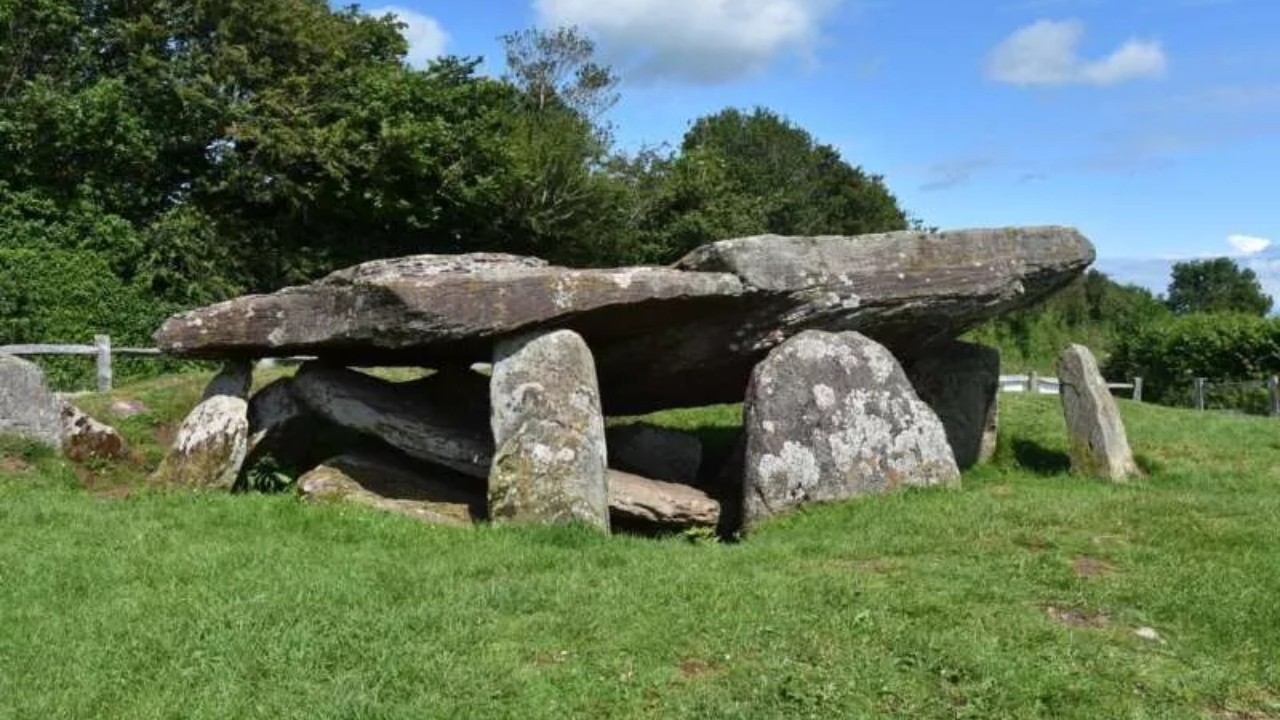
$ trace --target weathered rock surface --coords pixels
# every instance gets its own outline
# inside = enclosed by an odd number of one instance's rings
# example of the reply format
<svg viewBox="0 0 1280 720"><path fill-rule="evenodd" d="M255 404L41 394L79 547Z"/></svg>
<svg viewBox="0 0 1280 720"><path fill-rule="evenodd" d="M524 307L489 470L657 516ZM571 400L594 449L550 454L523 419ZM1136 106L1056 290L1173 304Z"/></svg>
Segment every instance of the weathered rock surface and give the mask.
<svg viewBox="0 0 1280 720"><path fill-rule="evenodd" d="M751 369L768 351L804 329L856 330L886 345L903 360L914 359L995 315L1032 304L1077 276L1094 260L1094 248L1077 231L1059 226L808 238L767 236L724 241L698 249L672 267L576 270L549 266L539 260L506 255L419 256L371 262L340 271L312 285L237 299L172 317L156 334L157 345L175 355L211 358L244 358L304 354L347 365L464 366L489 359L496 343L538 329L569 328L583 336L593 350L606 409L610 415L741 400Z"/></svg>
<svg viewBox="0 0 1280 720"><path fill-rule="evenodd" d="M633 423L611 427L606 430L607 448L610 466L626 472L654 479L691 485L696 483L702 458L702 445L700 440L691 434L646 423Z"/></svg>
<svg viewBox="0 0 1280 720"><path fill-rule="evenodd" d="M432 524L465 525L485 516L485 497L482 483L443 469L411 468L396 460L365 454L350 454L331 459L300 477L297 484L299 493L306 499L316 501L342 501L409 516Z"/></svg>
<svg viewBox="0 0 1280 720"><path fill-rule="evenodd" d="M857 333L806 331L782 344L753 372L744 407L746 442L743 488L743 508L745 525L807 503L835 501L910 485L932 485L959 481L959 472L942 426L933 410L919 399L896 359L881 345Z"/></svg>
<svg viewBox="0 0 1280 720"><path fill-rule="evenodd" d="M582 338L572 331L560 330L503 341L496 349L491 382L492 429L496 450L489 475L489 510L491 519L552 523L581 522L606 530L610 529L606 441L593 356Z"/></svg>
<svg viewBox="0 0 1280 720"><path fill-rule="evenodd" d="M252 364L245 360L236 360L227 361L206 387L202 396L202 401L218 395L223 395L247 400L252 382Z"/></svg>
<svg viewBox="0 0 1280 720"><path fill-rule="evenodd" d="M611 521L617 525L631 525L649 528L678 529L694 527L716 527L720 514L719 504L701 491L687 485L650 479L615 470L608 470L608 492Z"/></svg>
<svg viewBox="0 0 1280 720"><path fill-rule="evenodd" d="M164 484L232 490L247 455L248 432L247 401L227 395L215 395L197 405L179 427L172 447L152 477L153 481Z"/></svg>
<svg viewBox="0 0 1280 720"><path fill-rule="evenodd" d="M60 415L62 430L62 447L64 455L71 460L82 462L92 459L120 459L126 457L128 453L127 443L115 429L94 419L69 402L63 402Z"/></svg>
<svg viewBox="0 0 1280 720"><path fill-rule="evenodd" d="M995 454L997 441L1000 356L995 349L971 343L956 341L938 349L937 353L921 359L905 369L919 397L935 411L943 425L958 466L963 470L988 460Z"/></svg>
<svg viewBox="0 0 1280 720"><path fill-rule="evenodd" d="M1095 358L1087 347L1074 344L1065 349L1057 363L1061 398L1068 435L1073 470L1086 475L1118 481L1122 481L1138 472L1117 405L1098 368Z"/></svg>
<svg viewBox="0 0 1280 720"><path fill-rule="evenodd" d="M474 418L451 402L443 402L430 391L430 380L408 383L392 383L356 371L307 362L294 377L293 392L311 412L337 425L378 438L414 458L447 467L470 476L482 479L488 477L494 442L482 420Z"/></svg>
<svg viewBox="0 0 1280 720"><path fill-rule="evenodd" d="M20 437L55 448L61 448L62 428L60 418L60 404L47 387L42 370L35 364L14 356L0 354L0 434Z"/></svg>

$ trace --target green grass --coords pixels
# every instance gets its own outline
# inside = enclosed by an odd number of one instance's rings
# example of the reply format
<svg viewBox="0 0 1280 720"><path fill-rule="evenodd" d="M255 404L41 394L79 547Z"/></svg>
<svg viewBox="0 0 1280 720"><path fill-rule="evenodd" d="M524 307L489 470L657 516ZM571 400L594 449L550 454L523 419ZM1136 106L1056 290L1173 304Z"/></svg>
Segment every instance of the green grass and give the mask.
<svg viewBox="0 0 1280 720"><path fill-rule="evenodd" d="M0 444L0 718L1038 718L1280 718L1280 422L1122 404L1129 435L1150 477L1121 487L1073 477L1064 471L1062 419L1054 397L1003 395L998 461L966 476L961 490L919 490L818 507L767 523L742 544L595 536L579 528L436 528L341 505L308 506L286 495L225 495L140 489L123 496L83 488L84 471L22 444ZM155 434L197 396L199 383L186 379L124 391L149 397L153 412L122 424L149 460ZM739 421L735 407L660 416L668 424L705 430L716 443ZM126 482L130 472L101 467L94 472ZM1159 642L1134 635L1139 627L1154 628Z"/></svg>

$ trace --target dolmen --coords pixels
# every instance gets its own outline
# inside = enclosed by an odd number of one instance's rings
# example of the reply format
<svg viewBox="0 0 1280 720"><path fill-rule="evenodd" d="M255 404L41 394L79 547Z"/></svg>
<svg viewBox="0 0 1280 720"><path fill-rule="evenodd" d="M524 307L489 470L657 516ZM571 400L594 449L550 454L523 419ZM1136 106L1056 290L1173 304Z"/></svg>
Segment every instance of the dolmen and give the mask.
<svg viewBox="0 0 1280 720"><path fill-rule="evenodd" d="M226 448L223 459L200 458L198 465L218 470L205 484L227 485L227 463L241 465L240 486L261 458L319 472L298 486L324 489L316 495L395 509L414 516L506 522L577 523L600 529L667 530L711 526L732 534L793 508L910 486L956 484L960 470L991 456L997 423L998 353L956 338L996 316L1035 304L1082 274L1095 259L1092 244L1073 228L1050 226L817 237L756 236L706 244L672 265L583 270L554 266L536 258L500 254L424 255L378 260L340 270L311 284L235 299L175 315L154 335L159 348L174 356L227 362L234 369L260 358L310 356L297 373L244 399L239 382L212 389L187 432L202 442L178 437L176 447ZM697 437L635 421L635 416L661 410L743 402L744 434L727 460L704 451ZM392 383L358 369L397 366L429 369L423 378ZM234 435L222 445L209 440L209 426Z"/></svg>

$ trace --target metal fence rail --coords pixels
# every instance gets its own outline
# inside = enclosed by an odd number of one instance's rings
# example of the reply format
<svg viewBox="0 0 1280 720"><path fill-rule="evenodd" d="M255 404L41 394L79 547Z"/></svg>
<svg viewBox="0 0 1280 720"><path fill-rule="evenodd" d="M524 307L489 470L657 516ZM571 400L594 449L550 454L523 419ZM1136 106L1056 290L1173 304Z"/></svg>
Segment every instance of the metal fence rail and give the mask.
<svg viewBox="0 0 1280 720"><path fill-rule="evenodd" d="M1035 373L1027 374L1011 374L999 376L1000 392L1020 392L1040 394L1060 394L1060 380L1055 377L1040 376ZM1132 398L1138 401L1142 400L1143 381L1142 377L1135 377L1132 383L1107 383L1107 387L1112 390L1130 390Z"/></svg>

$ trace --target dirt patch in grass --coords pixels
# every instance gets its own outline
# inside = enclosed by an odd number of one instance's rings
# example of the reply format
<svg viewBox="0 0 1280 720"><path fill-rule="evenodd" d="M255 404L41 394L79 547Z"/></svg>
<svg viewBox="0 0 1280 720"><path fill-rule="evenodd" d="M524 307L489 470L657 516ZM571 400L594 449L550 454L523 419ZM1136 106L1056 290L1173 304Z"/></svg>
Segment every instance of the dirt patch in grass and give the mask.
<svg viewBox="0 0 1280 720"><path fill-rule="evenodd" d="M1064 625L1071 627L1098 628L1107 626L1111 620L1105 613L1082 611L1057 607L1050 605L1043 607L1044 611L1049 618Z"/></svg>
<svg viewBox="0 0 1280 720"><path fill-rule="evenodd" d="M0 472L15 474L23 474L28 473L33 469L31 465L20 458L9 456L0 456Z"/></svg>
<svg viewBox="0 0 1280 720"><path fill-rule="evenodd" d="M1003 484L1001 485L996 485L989 488L990 494L1001 497L1010 496L1015 492L1012 486L1007 484Z"/></svg>
<svg viewBox="0 0 1280 720"><path fill-rule="evenodd" d="M686 658L680 662L678 666L682 677L690 679L702 676L711 673L714 669L712 665L705 661L697 658Z"/></svg>
<svg viewBox="0 0 1280 720"><path fill-rule="evenodd" d="M1103 560L1087 556L1077 556L1073 562L1073 568L1076 575L1083 578L1089 578L1108 575L1115 572L1115 566Z"/></svg>

